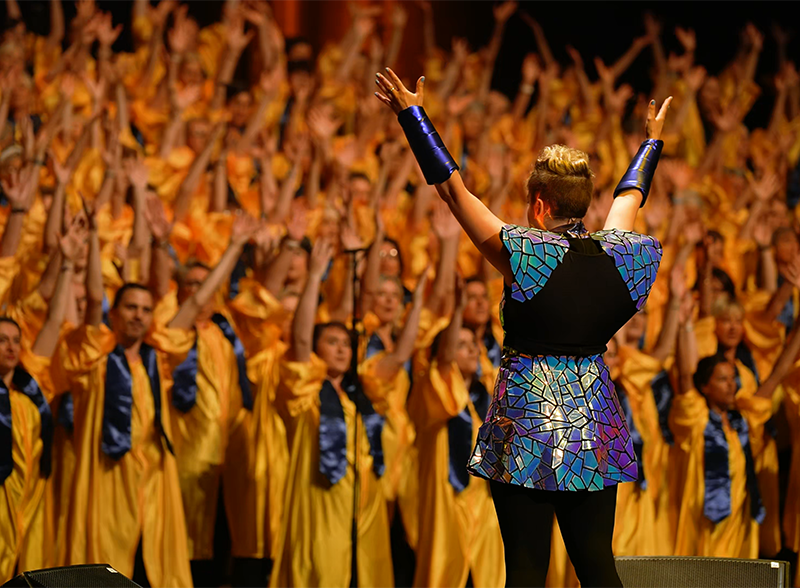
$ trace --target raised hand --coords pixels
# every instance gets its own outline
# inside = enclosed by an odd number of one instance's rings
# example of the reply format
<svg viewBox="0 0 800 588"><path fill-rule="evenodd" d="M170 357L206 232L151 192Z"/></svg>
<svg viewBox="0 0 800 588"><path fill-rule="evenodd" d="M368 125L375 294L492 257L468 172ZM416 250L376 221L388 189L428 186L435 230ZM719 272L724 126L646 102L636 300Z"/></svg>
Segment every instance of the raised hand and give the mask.
<svg viewBox="0 0 800 588"><path fill-rule="evenodd" d="M202 94L202 87L198 85L194 86L188 86L178 89L173 92L171 97L174 108L177 113L181 113L199 100Z"/></svg>
<svg viewBox="0 0 800 588"><path fill-rule="evenodd" d="M765 249L771 246L774 231L773 226L767 221L767 215L762 215L762 216L753 228L752 233L753 239L760 248Z"/></svg>
<svg viewBox="0 0 800 588"><path fill-rule="evenodd" d="M675 192L680 192L688 188L693 180L694 175L694 171L685 160L679 159L663 159L660 164L665 176L671 180Z"/></svg>
<svg viewBox="0 0 800 588"><path fill-rule="evenodd" d="M686 282L685 268L683 264L675 264L670 272L670 295L678 299L681 300L687 291Z"/></svg>
<svg viewBox="0 0 800 588"><path fill-rule="evenodd" d="M242 245L250 240L259 228L259 221L250 215L245 213L236 214L232 225L231 234L231 242L234 244L238 244Z"/></svg>
<svg viewBox="0 0 800 588"><path fill-rule="evenodd" d="M526 56L523 62L522 69L522 79L523 83L530 85L537 79L541 71L541 65L536 54L531 53Z"/></svg>
<svg viewBox="0 0 800 588"><path fill-rule="evenodd" d="M189 50L191 44L197 33L196 26L187 16L188 6L183 4L176 10L173 28L168 33L168 40L170 48L173 54L180 55Z"/></svg>
<svg viewBox="0 0 800 588"><path fill-rule="evenodd" d="M800 255L796 255L789 263L779 263L779 273L790 283L797 288L800 288Z"/></svg>
<svg viewBox="0 0 800 588"><path fill-rule="evenodd" d="M452 56L455 61L460 64L465 62L469 54L469 48L467 40L463 38L453 37L451 44Z"/></svg>
<svg viewBox="0 0 800 588"><path fill-rule="evenodd" d="M59 161L55 155L51 150L50 154L50 158L52 165L53 172L58 184L64 185L68 184L71 179L74 170L71 166L63 165Z"/></svg>
<svg viewBox="0 0 800 588"><path fill-rule="evenodd" d="M167 19L169 15L177 6L177 2L174 0L162 0L157 6L153 7L148 3L148 17L156 29L163 30Z"/></svg>
<svg viewBox="0 0 800 588"><path fill-rule="evenodd" d="M681 44L686 52L694 52L696 48L696 36L694 30L690 28L685 29L679 26L675 27L675 34Z"/></svg>
<svg viewBox="0 0 800 588"><path fill-rule="evenodd" d="M238 18L228 24L227 31L227 42L230 49L235 52L239 52L245 48L251 41L254 35L252 31L245 33L243 27L243 20Z"/></svg>
<svg viewBox="0 0 800 588"><path fill-rule="evenodd" d="M461 226L456 220L449 208L443 201L437 201L434 206L431 221L432 230L439 240L442 241L457 237L461 231Z"/></svg>
<svg viewBox="0 0 800 588"><path fill-rule="evenodd" d="M353 227L349 222L344 222L341 224L339 236L342 249L347 250L355 250L363 248L363 242Z"/></svg>
<svg viewBox="0 0 800 588"><path fill-rule="evenodd" d="M749 43L751 48L756 51L760 51L763 46L764 36L752 22L746 25L744 32L744 37Z"/></svg>
<svg viewBox="0 0 800 588"><path fill-rule="evenodd" d="M696 246L701 242L702 242L705 235L705 229L701 221L694 221L686 224L683 232L686 245Z"/></svg>
<svg viewBox="0 0 800 588"><path fill-rule="evenodd" d="M153 238L158 242L164 242L168 239L175 222L170 223L167 218L162 204L159 198L152 193L147 199L144 213Z"/></svg>
<svg viewBox="0 0 800 588"><path fill-rule="evenodd" d="M579 69L583 69L584 65L583 60L580 54L577 49L570 45L567 45L566 48L567 52L570 56L574 63Z"/></svg>
<svg viewBox="0 0 800 588"><path fill-rule="evenodd" d="M645 127L647 139L660 139L664 124L667 112L672 101L672 96L669 96L663 103L657 115L655 108L656 105L655 100L651 100L648 106L648 113Z"/></svg>
<svg viewBox="0 0 800 588"><path fill-rule="evenodd" d="M606 84L613 84L615 78L613 72L611 68L607 67L600 57L595 57L594 62L598 75L601 81Z"/></svg>
<svg viewBox="0 0 800 588"><path fill-rule="evenodd" d="M319 279L323 276L333 255L333 247L331 243L324 239L318 239L314 245L311 252L308 269L309 275Z"/></svg>
<svg viewBox="0 0 800 588"><path fill-rule="evenodd" d="M300 242L304 237L308 226L307 213L304 207L298 206L293 206L291 213L291 216L286 226L287 236L290 240Z"/></svg>
<svg viewBox="0 0 800 588"><path fill-rule="evenodd" d="M707 70L701 66L696 66L687 70L684 74L684 80L687 86L691 91L696 92L703 86L707 76Z"/></svg>
<svg viewBox="0 0 800 588"><path fill-rule="evenodd" d="M377 73L376 83L379 87L379 91L375 93L376 97L389 107L397 114L411 106L423 106L423 101L424 83L425 79L424 76L420 77L416 84L416 93L410 92L404 85L400 79L388 66L386 70L389 79L381 73Z"/></svg>
<svg viewBox="0 0 800 588"><path fill-rule="evenodd" d="M740 108L733 102L724 112L720 113L713 112L709 114L710 119L720 132L727 133L736 129L741 123L741 118Z"/></svg>
<svg viewBox="0 0 800 588"><path fill-rule="evenodd" d="M607 106L610 111L621 115L624 111L627 103L634 96L633 88L627 84L622 84L617 90L610 93Z"/></svg>
<svg viewBox="0 0 800 588"><path fill-rule="evenodd" d="M508 1L494 7L493 12L495 21L500 24L504 24L517 10L519 4L515 1L506 0Z"/></svg>
<svg viewBox="0 0 800 588"><path fill-rule="evenodd" d="M8 178L0 179L0 183L7 199L11 205L12 209L22 210L27 212L33 204L33 192L30 188L30 183L32 179L34 171L33 167L29 165L21 170L11 172Z"/></svg>
<svg viewBox="0 0 800 588"><path fill-rule="evenodd" d="M115 27L112 26L112 17L110 13L104 13L98 20L96 31L97 39L102 46L109 47L116 41L122 31L123 25L119 24Z"/></svg>
<svg viewBox="0 0 800 588"><path fill-rule="evenodd" d="M67 229L66 234L59 238L59 246L64 258L74 263L81 255L89 236L88 222L83 215L76 215L71 221Z"/></svg>
<svg viewBox="0 0 800 588"><path fill-rule="evenodd" d="M757 181L751 177L746 178L750 187L758 200L763 201L768 201L776 194L777 194L781 186L780 180L777 174L766 174Z"/></svg>
<svg viewBox="0 0 800 588"><path fill-rule="evenodd" d="M148 183L149 171L142 158L137 157L135 158L128 158L123 163L123 167L130 182L133 187L139 189L144 189Z"/></svg>
<svg viewBox="0 0 800 588"><path fill-rule="evenodd" d="M318 107L314 107L309 111L307 116L309 129L313 138L320 142L326 142L330 140L340 127L343 121L327 113Z"/></svg>

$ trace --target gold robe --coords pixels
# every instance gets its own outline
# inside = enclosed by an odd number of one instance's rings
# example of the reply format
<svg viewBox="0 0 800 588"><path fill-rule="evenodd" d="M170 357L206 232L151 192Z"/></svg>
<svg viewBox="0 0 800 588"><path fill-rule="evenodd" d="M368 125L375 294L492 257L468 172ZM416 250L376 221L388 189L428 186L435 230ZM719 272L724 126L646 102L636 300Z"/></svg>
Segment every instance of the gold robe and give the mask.
<svg viewBox="0 0 800 588"><path fill-rule="evenodd" d="M44 496L46 480L40 472L40 463L43 450L41 435L41 418L38 407L27 396L12 385L9 390L12 424L12 454L13 470L0 487L0 583L4 583L14 576L16 567L20 572L46 567L51 539L46 537ZM43 378L49 368L49 359L41 357L23 354L23 366L39 385L46 399L50 394L46 387L49 378Z"/></svg>
<svg viewBox="0 0 800 588"><path fill-rule="evenodd" d="M658 411L651 386L652 379L662 371L662 364L652 357L630 347L622 346L619 353L621 362L620 381L628 400L636 427L642 437L643 445L642 465L646 482L645 489L637 481L618 485L616 516L613 545L614 555L621 556L672 555L674 535L671 523L668 476L669 445L665 442L661 431Z"/></svg>
<svg viewBox="0 0 800 588"><path fill-rule="evenodd" d="M285 506L286 518L270 583L272 587L291 586L348 586L351 578L353 505L353 493L356 482L358 493L358 586L394 586L388 517L385 495L379 480L374 473L370 447L361 417L356 414L354 403L344 394L339 394L347 428L347 469L343 478L332 486L319 469L319 428L320 410L319 393L327 374L327 365L313 354L309 362L284 362L281 366L281 379L276 400L287 427L290 457ZM359 422L359 481L355 479L355 430L356 418Z"/></svg>
<svg viewBox="0 0 800 588"><path fill-rule="evenodd" d="M505 585L505 564L502 538L487 480L471 477L467 486L462 492L456 493L449 480L450 465L448 421L467 408L472 418L472 444L476 440L481 421L470 400L468 389L455 364L451 368L449 382L440 374L438 363L434 358L428 376L410 400L409 412L417 427L420 469L419 532L415 586L464 586L471 571L474 586L499 587Z"/></svg>
<svg viewBox="0 0 800 588"><path fill-rule="evenodd" d="M240 294L229 304L240 338L248 353L248 373L253 384L254 400L253 410L245 412L242 424L231 436L228 447L228 456L223 480L226 509L231 536L233 557L275 559L283 517L283 505L289 459L284 422L276 412L275 401L280 372L279 367L287 346L280 340L279 320L283 314L282 305L265 288L253 280L247 278L240 280Z"/></svg>
<svg viewBox="0 0 800 588"><path fill-rule="evenodd" d="M709 417L709 409L704 397L694 389L674 399L670 416L670 424L675 436L675 444L687 455L685 471L675 471L672 475L683 478L684 482L675 546L675 555L744 558L753 559L758 557L758 523L752 518L750 498L746 485L745 455L737 433L730 426L725 426L725 434L729 447L729 462L731 514L716 524L707 519L703 514L705 490L704 433ZM770 414L770 400L753 396L741 408L750 428L750 437L754 460L758 459L758 439Z"/></svg>
<svg viewBox="0 0 800 588"><path fill-rule="evenodd" d="M176 457L188 537L189 556L191 560L211 560L214 556L214 535L217 513L218 495L229 437L244 418L236 359L232 346L218 327L211 320L197 326L197 388L195 405L185 413L169 403L174 431L173 443Z"/></svg>
<svg viewBox="0 0 800 588"><path fill-rule="evenodd" d="M108 563L125 575L132 576L136 551L141 539L145 566L150 584L160 586L192 586L192 581L176 460L167 450L154 424L155 408L146 369L141 362L131 362L132 389L131 450L116 462L101 451L107 357L117 344L113 332L102 326L81 326L68 336L66 345L60 347L54 360L61 363L75 400L74 437L77 458L69 523L69 564ZM169 377L193 345L193 332L165 328L153 334L153 345L157 349L161 387L161 408L162 426L167 437L173 438L168 399Z"/></svg>

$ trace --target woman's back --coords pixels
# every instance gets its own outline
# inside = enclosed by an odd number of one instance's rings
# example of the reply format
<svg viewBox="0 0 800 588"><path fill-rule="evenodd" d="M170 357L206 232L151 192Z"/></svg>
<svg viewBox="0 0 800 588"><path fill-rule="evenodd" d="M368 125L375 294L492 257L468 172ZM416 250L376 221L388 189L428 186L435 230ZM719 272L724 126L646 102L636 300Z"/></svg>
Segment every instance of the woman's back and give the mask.
<svg viewBox="0 0 800 588"><path fill-rule="evenodd" d="M512 286L506 286L502 314L506 336L504 345L513 351L533 355L589 356L603 353L609 340L644 304L655 279L661 256L661 246L655 238L627 231L611 230L588 234L579 222L569 232L559 233L509 225L502 229L501 238L509 253L514 278Z"/></svg>
<svg viewBox="0 0 800 588"><path fill-rule="evenodd" d="M602 355L614 334L643 306L655 279L661 256L661 246L655 238L626 231L614 230L588 234L579 222L563 233L506 225L499 234L510 255L513 283L506 287L502 311L505 333L505 351L491 406L468 467L472 474L489 479L544 490L601 490L608 485L637 480L636 460L629 432Z"/></svg>

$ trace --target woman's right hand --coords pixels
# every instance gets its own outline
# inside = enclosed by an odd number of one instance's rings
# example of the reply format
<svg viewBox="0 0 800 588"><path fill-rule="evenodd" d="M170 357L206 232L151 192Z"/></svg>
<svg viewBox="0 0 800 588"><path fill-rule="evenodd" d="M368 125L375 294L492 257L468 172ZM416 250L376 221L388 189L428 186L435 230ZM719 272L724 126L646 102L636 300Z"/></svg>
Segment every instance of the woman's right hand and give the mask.
<svg viewBox="0 0 800 588"><path fill-rule="evenodd" d="M386 70L388 78L380 73L376 73L376 83L379 89L375 94L378 99L392 109L395 114L399 114L403 110L411 106L423 106L424 75L417 80L416 87L416 93L410 92L404 85L400 79L388 66Z"/></svg>
<svg viewBox="0 0 800 588"><path fill-rule="evenodd" d="M648 113L646 123L646 135L647 139L653 139L660 140L667 111L672 100L672 95L663 102L657 116L655 110L655 100L652 100L648 106Z"/></svg>

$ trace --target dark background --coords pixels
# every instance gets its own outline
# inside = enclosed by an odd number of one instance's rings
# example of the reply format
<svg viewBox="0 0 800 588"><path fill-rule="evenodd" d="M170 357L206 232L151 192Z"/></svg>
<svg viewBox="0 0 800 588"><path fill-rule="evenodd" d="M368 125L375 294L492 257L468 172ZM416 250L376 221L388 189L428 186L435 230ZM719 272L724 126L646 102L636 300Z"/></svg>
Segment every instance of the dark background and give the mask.
<svg viewBox="0 0 800 588"><path fill-rule="evenodd" d="M738 47L741 30L747 22L753 22L766 37L756 77L764 91L745 122L752 126L766 126L771 112L773 100L772 80L777 68L777 49L771 34L772 24L779 23L790 30L796 27L797 2L546 2L522 1L518 9L534 16L542 25L556 59L565 64L571 63L564 47L571 43L582 55L591 78L595 77L592 59L597 54L607 63L612 62L628 48L633 38L645 34L641 16L648 10L662 20L662 41L667 51L683 51L672 31L676 25L693 28L697 35L696 62L706 67L712 75L718 73L733 57ZM493 27L492 1L439 0L432 2L439 46L449 49L452 36L465 37L473 50L488 42ZM286 10L295 10L298 33L309 38L317 50L328 41L340 39L350 24L346 3L339 0L276 0L273 4L278 22ZM511 96L516 91L522 60L527 53L537 51L530 28L518 17L513 15L508 23L496 66L493 87ZM421 76L421 12L414 2L403 2L409 16L400 68L402 76ZM619 82L628 82L638 91L647 91L651 86L649 71L652 60L650 49L646 49ZM41 34L47 34L49 19L47 2L42 0L19 2L29 29ZM190 14L203 26L220 20L222 3L218 0L189 2ZM101 10L111 12L115 23L130 23L131 0L101 1L96 3ZM129 26L116 43L114 50L127 51L132 49ZM797 61L799 42L794 34L787 51L788 59ZM75 12L73 2L64 2L65 17L68 23ZM385 2L387 18L393 3ZM4 5L0 5L0 15L5 13Z"/></svg>

